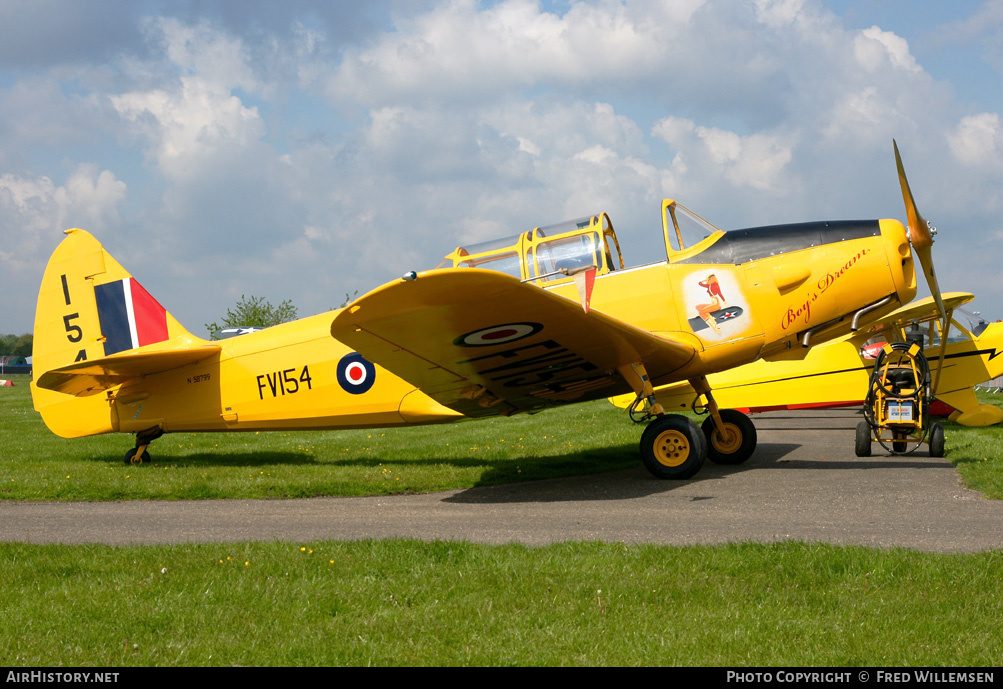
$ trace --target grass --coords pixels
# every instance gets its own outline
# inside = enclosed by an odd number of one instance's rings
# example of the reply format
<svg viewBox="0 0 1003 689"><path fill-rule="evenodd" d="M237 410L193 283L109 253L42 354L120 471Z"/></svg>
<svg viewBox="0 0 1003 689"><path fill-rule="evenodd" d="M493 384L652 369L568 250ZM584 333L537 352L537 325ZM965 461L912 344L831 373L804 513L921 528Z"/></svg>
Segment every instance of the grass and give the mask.
<svg viewBox="0 0 1003 689"><path fill-rule="evenodd" d="M0 544L0 663L9 666L562 665L807 666L999 666L1003 658L997 631L1003 627L1003 552L949 555L797 543L680 547L585 543L532 547L390 540L350 542L208 544L135 547ZM154 445L156 463L124 468L120 460L132 439L122 434L66 441L49 433L31 407L26 378L0 390L0 496L7 500L102 500L150 498L287 497L427 491L637 466L637 429L615 408L602 402L559 409L537 415L437 427L320 433L166 435ZM1000 429L966 429L947 423L948 455L969 484L1001 498Z"/></svg>
<svg viewBox="0 0 1003 689"><path fill-rule="evenodd" d="M1003 499L1003 425L992 426L983 428L969 428L948 422L944 424L947 438L947 457L956 468L968 487L981 492L988 497L995 499ZM981 403L1003 406L1003 394L979 391L977 394Z"/></svg>
<svg viewBox="0 0 1003 689"><path fill-rule="evenodd" d="M632 546L592 543L562 544L539 548L393 540L356 542L274 543L141 547L0 545L4 583L0 590L0 662L6 666L251 665L441 665L1000 666L1003 603L998 584L1003 577L1003 553L940 555L792 543L709 547Z"/></svg>
<svg viewBox="0 0 1003 689"><path fill-rule="evenodd" d="M554 409L541 414L437 426L370 430L240 433L168 434L151 445L152 463L125 468L121 459L134 442L130 435L116 434L69 440L51 435L32 408L26 375L12 388L0 389L0 498L24 500L88 500L251 498L293 498L326 495L366 495L432 491L607 471L637 466L637 427L627 421L623 412L604 402Z"/></svg>
<svg viewBox="0 0 1003 689"><path fill-rule="evenodd" d="M168 434L151 445L152 464L125 468L121 459L133 443L130 435L116 434L69 440L52 435L32 408L27 376L14 376L15 387L0 388L0 499L83 501L150 499L293 498L326 495L365 495L436 491L616 470L638 466L638 427L627 421L624 412L603 401L554 409L542 413L439 426L353 431L191 434ZM1003 427L968 429L946 422L948 455L967 484L992 498L1003 499ZM984 402L998 402L999 395L980 393Z"/></svg>

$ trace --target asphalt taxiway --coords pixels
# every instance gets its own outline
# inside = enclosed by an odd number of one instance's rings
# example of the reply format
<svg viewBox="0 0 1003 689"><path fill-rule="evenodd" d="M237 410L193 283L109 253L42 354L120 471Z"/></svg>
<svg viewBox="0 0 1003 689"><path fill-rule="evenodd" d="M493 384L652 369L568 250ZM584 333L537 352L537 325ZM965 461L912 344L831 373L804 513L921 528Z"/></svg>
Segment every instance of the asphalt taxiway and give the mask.
<svg viewBox="0 0 1003 689"><path fill-rule="evenodd" d="M694 479L678 482L656 480L642 467L611 473L418 495L282 500L143 501L91 503L0 502L0 542L148 544L277 540L359 539L401 537L429 540L464 540L496 544L514 542L536 545L569 540L595 540L633 543L708 544L743 541L770 542L796 540L940 552L971 552L1003 548L1003 500L990 500L964 487L949 461L928 457L924 448L909 456L889 456L875 444L873 458L855 458L853 429L860 417L852 411L774 412L754 417L760 441L753 459L735 468L708 463Z"/></svg>

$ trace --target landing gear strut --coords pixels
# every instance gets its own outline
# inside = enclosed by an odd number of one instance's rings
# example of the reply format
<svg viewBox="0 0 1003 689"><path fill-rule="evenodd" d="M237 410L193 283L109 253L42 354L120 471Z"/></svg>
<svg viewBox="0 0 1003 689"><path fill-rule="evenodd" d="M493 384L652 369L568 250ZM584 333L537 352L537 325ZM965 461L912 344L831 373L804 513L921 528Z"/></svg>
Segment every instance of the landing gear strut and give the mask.
<svg viewBox="0 0 1003 689"><path fill-rule="evenodd" d="M703 395L707 401L706 406L710 416L700 426L707 440L708 457L712 462L722 465L737 465L745 462L752 454L757 446L758 438L755 427L749 417L736 410L720 410L715 400L705 377L689 381L699 395Z"/></svg>
<svg viewBox="0 0 1003 689"><path fill-rule="evenodd" d="M163 435L163 430L159 427L155 427L136 434L136 446L126 452L124 460L125 464L139 464L151 461L151 457L147 449L152 442Z"/></svg>

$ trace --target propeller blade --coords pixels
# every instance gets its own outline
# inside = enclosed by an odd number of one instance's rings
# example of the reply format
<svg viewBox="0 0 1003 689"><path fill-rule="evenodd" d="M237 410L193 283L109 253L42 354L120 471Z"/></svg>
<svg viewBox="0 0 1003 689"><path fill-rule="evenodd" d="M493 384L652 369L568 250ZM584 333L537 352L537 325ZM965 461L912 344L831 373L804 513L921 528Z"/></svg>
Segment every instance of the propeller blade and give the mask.
<svg viewBox="0 0 1003 689"><path fill-rule="evenodd" d="M893 138L893 143L899 180L906 209L910 243L915 250L931 293L936 303L944 330L948 327L947 315L933 264L931 250L933 239L929 224L921 215L916 206L905 172L897 144Z"/></svg>
<svg viewBox="0 0 1003 689"><path fill-rule="evenodd" d="M910 242L915 250L932 246L933 240L928 223L921 215L917 208L906 176L897 143L893 138L893 143L899 180L907 213L907 223Z"/></svg>

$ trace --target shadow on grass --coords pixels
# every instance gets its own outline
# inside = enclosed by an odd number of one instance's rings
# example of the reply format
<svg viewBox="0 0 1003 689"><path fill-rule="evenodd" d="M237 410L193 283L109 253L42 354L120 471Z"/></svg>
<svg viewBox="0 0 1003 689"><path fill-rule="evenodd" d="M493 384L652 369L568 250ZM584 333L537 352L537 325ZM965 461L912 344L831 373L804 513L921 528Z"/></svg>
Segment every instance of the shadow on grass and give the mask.
<svg viewBox="0 0 1003 689"><path fill-rule="evenodd" d="M461 469L485 467L482 477L475 485L492 485L506 481L522 481L618 470L641 464L634 445L623 445L573 454L516 457L450 456L416 458L375 456L332 459L320 453L256 450L241 452L197 452L189 454L157 455L154 450L151 461L142 466L171 466L181 468L229 467L256 468L272 465L307 465L315 467L328 467L332 469L354 467L372 468L385 467L401 470L411 467L426 467L446 466ZM81 457L83 461L126 465L121 457L104 453Z"/></svg>
<svg viewBox="0 0 1003 689"><path fill-rule="evenodd" d="M272 451L251 451L239 453L227 452L214 453L210 452L199 452L186 455L158 455L151 451L151 461L141 466L148 466L203 467L221 466L232 467L259 467L271 465L309 465L318 463L317 458L307 453ZM106 455L97 455L84 457L80 459L99 463L120 464L125 466L124 453L120 456Z"/></svg>
<svg viewBox="0 0 1003 689"><path fill-rule="evenodd" d="M472 487L496 486L500 484L519 483L606 473L641 466L636 447L632 445L621 445L575 453L511 457L457 456L414 459L408 458L366 457L326 461L322 463L335 467L385 467L398 472L417 467L427 468L450 467L457 469L481 469L481 475L472 483Z"/></svg>

